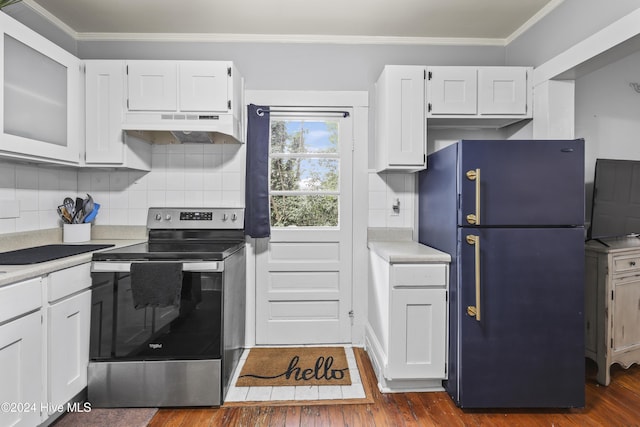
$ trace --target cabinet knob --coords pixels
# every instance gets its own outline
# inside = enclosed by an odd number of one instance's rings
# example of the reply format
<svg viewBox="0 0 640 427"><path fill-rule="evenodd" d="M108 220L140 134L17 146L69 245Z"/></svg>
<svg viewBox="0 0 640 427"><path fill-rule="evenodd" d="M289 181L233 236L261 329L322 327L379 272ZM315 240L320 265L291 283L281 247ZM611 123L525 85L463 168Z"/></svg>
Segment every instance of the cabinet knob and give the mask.
<svg viewBox="0 0 640 427"><path fill-rule="evenodd" d="M635 266L636 264L636 262L635 261L631 261L629 262L630 266Z"/></svg>

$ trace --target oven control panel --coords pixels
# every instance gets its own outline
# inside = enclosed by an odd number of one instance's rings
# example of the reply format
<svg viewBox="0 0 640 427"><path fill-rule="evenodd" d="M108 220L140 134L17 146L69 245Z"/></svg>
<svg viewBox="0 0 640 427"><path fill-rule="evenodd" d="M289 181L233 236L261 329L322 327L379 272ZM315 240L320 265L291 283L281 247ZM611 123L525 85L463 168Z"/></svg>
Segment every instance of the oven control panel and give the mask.
<svg viewBox="0 0 640 427"><path fill-rule="evenodd" d="M233 208L149 208L147 222L147 228L152 229L244 229L244 208Z"/></svg>
<svg viewBox="0 0 640 427"><path fill-rule="evenodd" d="M180 221L213 221L213 212L191 211L181 211L180 214Z"/></svg>

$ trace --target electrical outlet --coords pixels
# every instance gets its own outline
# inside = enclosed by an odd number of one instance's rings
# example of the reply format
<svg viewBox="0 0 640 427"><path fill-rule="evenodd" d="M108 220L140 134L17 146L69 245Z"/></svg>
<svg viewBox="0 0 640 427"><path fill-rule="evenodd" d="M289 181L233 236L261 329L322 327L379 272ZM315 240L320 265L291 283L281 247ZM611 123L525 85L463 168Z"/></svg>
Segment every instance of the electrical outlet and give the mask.
<svg viewBox="0 0 640 427"><path fill-rule="evenodd" d="M394 203L392 205L392 211L391 216L399 216L400 212L400 200L398 199L396 199Z"/></svg>

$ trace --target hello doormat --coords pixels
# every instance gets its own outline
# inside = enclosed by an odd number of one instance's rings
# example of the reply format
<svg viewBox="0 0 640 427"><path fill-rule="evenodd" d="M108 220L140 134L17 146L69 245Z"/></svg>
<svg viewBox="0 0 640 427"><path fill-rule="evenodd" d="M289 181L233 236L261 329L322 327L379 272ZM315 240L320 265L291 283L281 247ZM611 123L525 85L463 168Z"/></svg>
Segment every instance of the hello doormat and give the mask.
<svg viewBox="0 0 640 427"><path fill-rule="evenodd" d="M351 385L351 380L345 352L343 347L282 347L278 348L252 348L236 382L236 386L240 387L263 386L290 386L333 385L337 386L346 385Z"/></svg>

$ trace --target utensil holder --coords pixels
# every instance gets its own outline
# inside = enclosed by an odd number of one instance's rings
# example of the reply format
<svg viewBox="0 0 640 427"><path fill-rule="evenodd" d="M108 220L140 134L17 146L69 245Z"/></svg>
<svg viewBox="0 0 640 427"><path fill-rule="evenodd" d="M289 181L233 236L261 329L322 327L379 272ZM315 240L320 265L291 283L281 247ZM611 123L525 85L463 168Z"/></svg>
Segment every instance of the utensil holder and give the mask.
<svg viewBox="0 0 640 427"><path fill-rule="evenodd" d="M71 243L86 242L91 240L91 223L82 223L80 224L63 224L63 243Z"/></svg>

